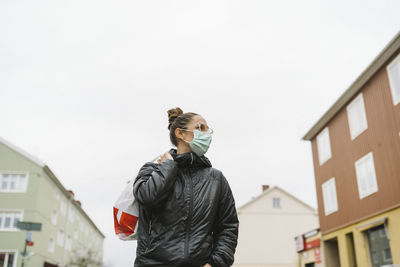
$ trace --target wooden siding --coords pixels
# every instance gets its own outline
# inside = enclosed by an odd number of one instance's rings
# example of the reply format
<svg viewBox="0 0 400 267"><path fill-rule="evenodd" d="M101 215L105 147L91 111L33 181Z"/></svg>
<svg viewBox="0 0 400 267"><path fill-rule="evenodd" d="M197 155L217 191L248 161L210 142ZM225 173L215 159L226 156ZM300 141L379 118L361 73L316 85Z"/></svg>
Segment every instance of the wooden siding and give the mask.
<svg viewBox="0 0 400 267"><path fill-rule="evenodd" d="M327 124L329 128L332 154L331 158L321 166L319 164L315 137L312 141L312 147L320 224L321 232L324 234L394 207L400 206L400 103L394 107L385 64L361 90L363 94L368 125L368 129L362 133L352 141L350 135L346 106ZM378 192L361 199L359 197L357 181L354 163L369 152L373 152L378 188ZM325 217L322 194L322 183L335 176L338 205L338 211ZM387 62L388 65L395 56Z"/></svg>

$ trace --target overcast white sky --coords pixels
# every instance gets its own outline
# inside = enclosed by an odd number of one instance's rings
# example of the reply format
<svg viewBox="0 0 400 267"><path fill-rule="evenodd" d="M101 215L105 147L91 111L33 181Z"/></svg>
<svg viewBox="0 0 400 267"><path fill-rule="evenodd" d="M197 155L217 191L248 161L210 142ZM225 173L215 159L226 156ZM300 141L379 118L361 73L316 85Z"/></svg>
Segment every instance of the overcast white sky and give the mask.
<svg viewBox="0 0 400 267"><path fill-rule="evenodd" d="M169 1L37 0L2 0L0 6L0 136L41 159L53 170L66 188L73 190L87 212L106 236L104 250L106 263L116 267L133 266L135 243L119 241L113 234L112 206L127 180L134 177L142 164L170 148L167 127L167 109L177 106L201 114L215 130L214 141L208 155L214 166L223 171L230 183L239 207L261 192L261 184L277 185L316 208L315 187L310 145L300 139L376 56L400 29L400 1L294 1L243 0L221 1Z"/></svg>

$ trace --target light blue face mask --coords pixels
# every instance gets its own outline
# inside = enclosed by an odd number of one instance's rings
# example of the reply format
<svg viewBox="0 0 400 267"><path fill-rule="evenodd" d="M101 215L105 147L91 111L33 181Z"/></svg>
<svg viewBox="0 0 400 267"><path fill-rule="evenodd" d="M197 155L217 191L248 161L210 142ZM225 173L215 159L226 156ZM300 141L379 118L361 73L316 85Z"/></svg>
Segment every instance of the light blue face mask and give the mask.
<svg viewBox="0 0 400 267"><path fill-rule="evenodd" d="M185 140L183 141L187 142L194 153L199 156L203 156L208 150L212 140L213 131L209 130L204 132L197 130L192 131L194 135L193 141L189 142ZM184 131L191 131L189 130L185 130L184 128Z"/></svg>

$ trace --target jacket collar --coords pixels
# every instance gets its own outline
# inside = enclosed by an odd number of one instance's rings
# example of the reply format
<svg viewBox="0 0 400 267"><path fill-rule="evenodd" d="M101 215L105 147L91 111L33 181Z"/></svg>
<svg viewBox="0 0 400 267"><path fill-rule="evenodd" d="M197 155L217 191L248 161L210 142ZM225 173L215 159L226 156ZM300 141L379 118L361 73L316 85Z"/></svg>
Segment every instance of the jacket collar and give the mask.
<svg viewBox="0 0 400 267"><path fill-rule="evenodd" d="M177 150L172 148L169 152L173 158L175 162L177 162L179 166L183 167L194 168L201 168L212 167L212 165L209 159L203 155L201 157L192 152L185 153L181 154L177 154Z"/></svg>

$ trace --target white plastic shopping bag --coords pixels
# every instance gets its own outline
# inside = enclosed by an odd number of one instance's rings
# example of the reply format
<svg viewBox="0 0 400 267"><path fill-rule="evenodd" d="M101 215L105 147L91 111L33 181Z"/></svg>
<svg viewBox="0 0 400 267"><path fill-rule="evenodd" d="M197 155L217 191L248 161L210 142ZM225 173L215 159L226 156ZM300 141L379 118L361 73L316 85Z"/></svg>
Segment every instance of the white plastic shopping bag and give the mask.
<svg viewBox="0 0 400 267"><path fill-rule="evenodd" d="M120 239L125 241L130 240L137 240L138 231L139 209L139 203L135 199L133 192L133 186L135 179L131 179L128 183L116 202L113 208L115 233ZM154 163L162 156L160 155L159 155L150 162Z"/></svg>
<svg viewBox="0 0 400 267"><path fill-rule="evenodd" d="M127 185L118 199L115 203L113 208L114 218L114 222L115 234L122 240L137 240L137 234L139 214L139 205L135 199L133 193L133 187L134 179L132 179Z"/></svg>

